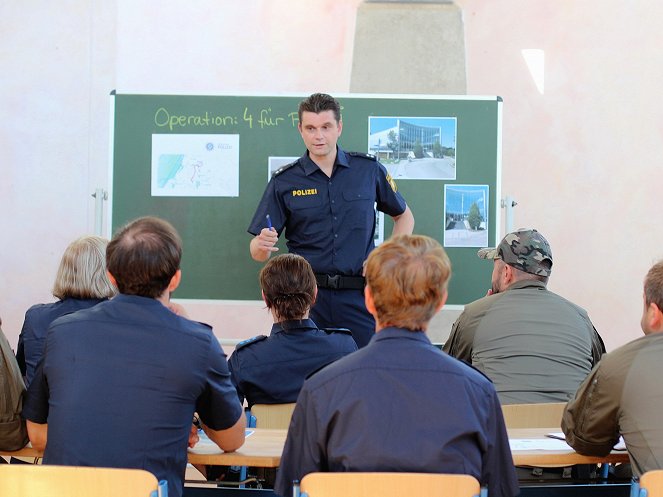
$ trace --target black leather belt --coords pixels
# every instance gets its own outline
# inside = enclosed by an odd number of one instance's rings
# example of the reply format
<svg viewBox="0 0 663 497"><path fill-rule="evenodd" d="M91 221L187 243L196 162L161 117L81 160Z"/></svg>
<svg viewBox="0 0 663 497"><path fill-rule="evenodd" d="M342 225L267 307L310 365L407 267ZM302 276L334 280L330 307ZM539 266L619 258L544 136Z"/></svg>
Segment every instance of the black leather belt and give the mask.
<svg viewBox="0 0 663 497"><path fill-rule="evenodd" d="M332 289L358 289L363 290L365 283L365 278L361 276L330 275L325 274L315 273L315 275L318 287Z"/></svg>

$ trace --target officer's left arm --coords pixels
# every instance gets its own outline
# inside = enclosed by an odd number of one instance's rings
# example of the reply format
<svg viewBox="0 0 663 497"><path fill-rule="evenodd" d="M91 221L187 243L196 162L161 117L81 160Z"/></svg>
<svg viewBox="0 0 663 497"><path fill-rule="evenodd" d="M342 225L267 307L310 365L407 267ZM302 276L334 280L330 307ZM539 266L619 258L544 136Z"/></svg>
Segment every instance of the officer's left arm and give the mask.
<svg viewBox="0 0 663 497"><path fill-rule="evenodd" d="M400 215L392 217L394 224L392 234L394 236L405 234L412 234L415 222L413 214L407 205L405 211Z"/></svg>

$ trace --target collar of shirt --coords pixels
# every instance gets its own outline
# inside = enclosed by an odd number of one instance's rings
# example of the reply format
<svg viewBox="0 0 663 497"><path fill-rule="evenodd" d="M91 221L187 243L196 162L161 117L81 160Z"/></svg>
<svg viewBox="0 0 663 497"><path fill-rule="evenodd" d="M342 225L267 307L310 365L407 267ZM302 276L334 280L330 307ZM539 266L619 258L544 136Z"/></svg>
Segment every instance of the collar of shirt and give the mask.
<svg viewBox="0 0 663 497"><path fill-rule="evenodd" d="M542 290L547 290L546 284L540 281L534 280L520 280L522 281L517 281L510 285L505 291L508 291L516 289L532 288L536 288ZM504 292L499 292L502 293Z"/></svg>
<svg viewBox="0 0 663 497"><path fill-rule="evenodd" d="M300 158L300 162L303 168L306 175L308 176L320 170L320 169L316 163L310 159L308 151ZM350 167L349 159L347 155L341 148L337 146L337 152L335 161L334 166Z"/></svg>
<svg viewBox="0 0 663 497"><path fill-rule="evenodd" d="M152 305L157 306L157 305L161 308L167 308L159 300L149 297L134 295L122 294L120 293L111 299L112 301L119 302L131 303L141 305Z"/></svg>
<svg viewBox="0 0 663 497"><path fill-rule="evenodd" d="M371 339L370 343L392 339L409 339L419 341L424 343L431 344L430 340L424 331L412 331L407 329L396 327L387 327L375 333Z"/></svg>
<svg viewBox="0 0 663 497"><path fill-rule="evenodd" d="M290 332L308 331L318 329L314 322L310 319L303 319L301 320L290 320L282 321L278 323L274 323L270 335L274 335L283 332L291 333Z"/></svg>

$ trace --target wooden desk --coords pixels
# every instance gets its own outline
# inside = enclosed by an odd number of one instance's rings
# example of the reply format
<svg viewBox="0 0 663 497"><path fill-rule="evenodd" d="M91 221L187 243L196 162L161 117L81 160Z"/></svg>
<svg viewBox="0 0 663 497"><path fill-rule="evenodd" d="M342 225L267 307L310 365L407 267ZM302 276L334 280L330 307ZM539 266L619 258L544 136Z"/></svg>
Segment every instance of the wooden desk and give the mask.
<svg viewBox="0 0 663 497"><path fill-rule="evenodd" d="M191 464L230 465L274 468L279 466L282 452L286 438L287 430L251 428L252 434L246 438L243 446L235 452L224 452L205 437L201 437L201 441L192 449L188 449L188 459Z"/></svg>
<svg viewBox="0 0 663 497"><path fill-rule="evenodd" d="M513 462L515 466L559 467L569 466L580 464L619 463L629 462L628 451L613 451L608 455L604 457L585 456L577 453L573 449L569 448L568 450L559 451L543 450L524 450L512 451ZM557 432L561 431L559 427L553 428L531 428L509 429L508 434L510 439L535 439L544 438L547 433Z"/></svg>
<svg viewBox="0 0 663 497"><path fill-rule="evenodd" d="M188 459L190 463L197 464L251 466L256 467L279 467L281 455L288 430L279 430L252 428L253 432L246 440L243 446L235 452L224 452L212 443L202 440L195 448L188 451ZM617 463L629 462L628 453L624 451L614 451L605 457L583 456L570 449L561 451L534 450L512 451L513 463L519 466L556 467L569 466L578 464ZM560 432L559 427L554 428L520 429L508 429L510 439L530 439L545 438L545 433ZM42 457L41 453L29 447L13 452L0 452L1 456L30 457Z"/></svg>

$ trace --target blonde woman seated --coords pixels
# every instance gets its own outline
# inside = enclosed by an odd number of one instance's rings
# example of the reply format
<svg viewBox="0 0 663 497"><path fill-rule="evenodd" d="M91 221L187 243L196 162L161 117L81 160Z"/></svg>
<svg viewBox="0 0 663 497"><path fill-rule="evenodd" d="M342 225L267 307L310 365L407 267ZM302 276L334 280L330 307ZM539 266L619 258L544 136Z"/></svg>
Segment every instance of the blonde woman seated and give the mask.
<svg viewBox="0 0 663 497"><path fill-rule="evenodd" d="M350 331L346 329L319 329L309 317L309 311L315 300L317 292L316 279L309 263L301 256L294 254L283 254L269 260L260 272L259 278L263 298L274 320L270 336L260 335L238 344L229 361L232 379L241 401L246 397L249 407L257 403L271 404L295 402L306 377L324 366L357 349L355 342Z"/></svg>
<svg viewBox="0 0 663 497"><path fill-rule="evenodd" d="M106 247L109 240L96 236L84 236L73 241L66 249L62 257L56 276L52 293L58 300L52 303L34 305L26 313L24 323L20 334L16 356L27 387L31 381L37 366L42 356L47 330L52 321L64 315L93 306L115 295L117 290L108 280L106 272Z"/></svg>

